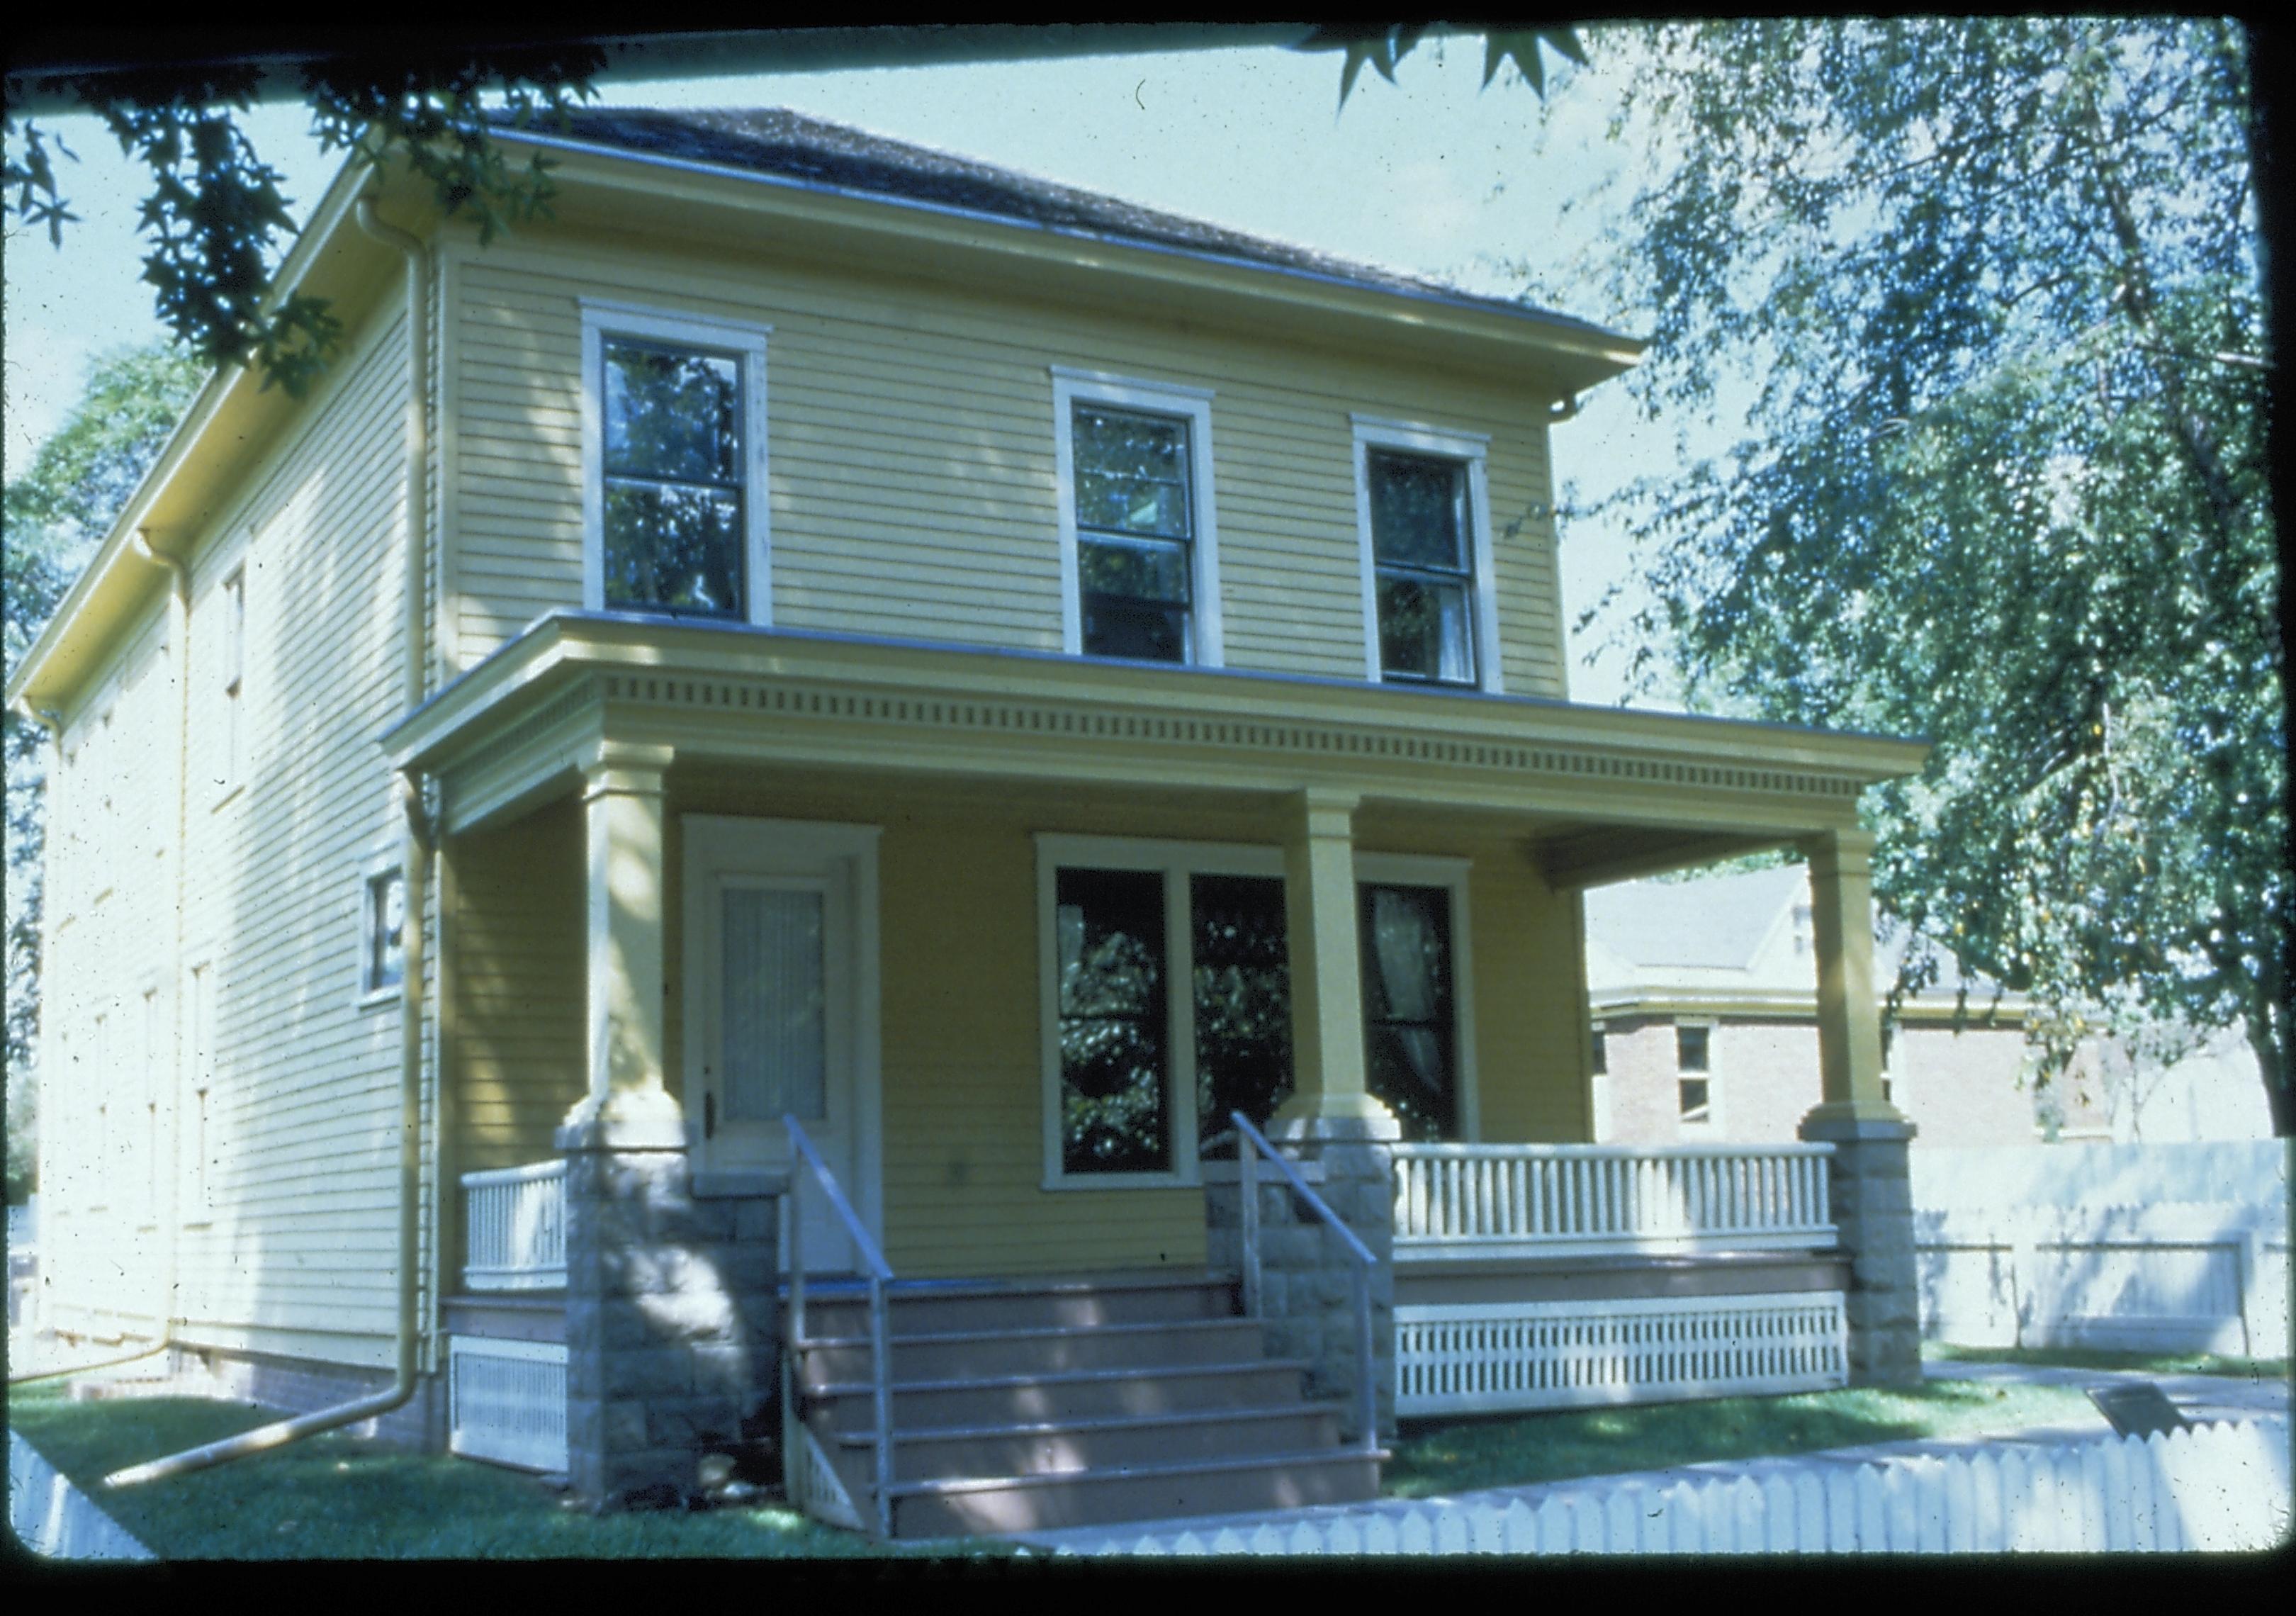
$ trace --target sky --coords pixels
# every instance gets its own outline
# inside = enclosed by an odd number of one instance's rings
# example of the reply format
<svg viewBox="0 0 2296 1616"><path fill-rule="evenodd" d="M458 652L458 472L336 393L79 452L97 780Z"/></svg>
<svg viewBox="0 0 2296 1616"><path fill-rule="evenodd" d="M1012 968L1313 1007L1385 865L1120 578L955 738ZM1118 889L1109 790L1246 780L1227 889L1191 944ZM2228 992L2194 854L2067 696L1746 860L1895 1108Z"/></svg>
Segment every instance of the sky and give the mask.
<svg viewBox="0 0 2296 1616"><path fill-rule="evenodd" d="M780 106L1252 233L1504 296L1532 287L1550 308L1636 331L1634 319L1602 304L1595 257L1617 239L1596 185L1621 161L1605 130L1618 102L1619 57L1594 45L1595 68L1550 75L1546 103L1508 70L1485 89L1480 39L1424 45L1398 65L1392 85L1366 69L1342 109L1340 55L1262 47L959 66L621 82L602 78L599 100L612 105ZM134 218L143 187L110 136L91 118L42 119L80 159L60 166L60 187L82 221L68 227L62 250L11 224L5 245L5 462L12 477L68 413L95 357L161 335L141 272ZM1642 424L1623 384L1598 387L1554 439L1560 492L1591 495L1663 467L1677 447L1673 423ZM260 153L287 176L283 189L299 210L317 200L337 167L308 136L305 108L282 103L258 108L245 123ZM1572 622L1628 565L1620 536L1582 520L1563 530L1564 600ZM1613 650L1586 666L1607 629L1574 640L1570 679L1575 700L1612 702L1622 694L1622 657Z"/></svg>

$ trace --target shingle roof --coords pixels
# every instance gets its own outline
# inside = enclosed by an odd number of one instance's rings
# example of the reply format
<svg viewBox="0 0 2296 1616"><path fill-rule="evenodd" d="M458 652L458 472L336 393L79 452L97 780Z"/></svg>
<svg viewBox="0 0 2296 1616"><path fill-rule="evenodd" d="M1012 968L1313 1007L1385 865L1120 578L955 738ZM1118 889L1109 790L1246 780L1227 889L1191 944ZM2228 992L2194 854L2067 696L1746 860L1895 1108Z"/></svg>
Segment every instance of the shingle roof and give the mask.
<svg viewBox="0 0 2296 1616"><path fill-rule="evenodd" d="M563 129L537 127L534 133L602 146L732 168L848 192L981 213L1053 229L1267 265L1378 289L1477 305L1616 340L1631 340L1593 323L1519 301L1477 296L1432 280L1332 257L1313 250L1146 208L1019 172L777 109L680 110L593 109L574 110Z"/></svg>

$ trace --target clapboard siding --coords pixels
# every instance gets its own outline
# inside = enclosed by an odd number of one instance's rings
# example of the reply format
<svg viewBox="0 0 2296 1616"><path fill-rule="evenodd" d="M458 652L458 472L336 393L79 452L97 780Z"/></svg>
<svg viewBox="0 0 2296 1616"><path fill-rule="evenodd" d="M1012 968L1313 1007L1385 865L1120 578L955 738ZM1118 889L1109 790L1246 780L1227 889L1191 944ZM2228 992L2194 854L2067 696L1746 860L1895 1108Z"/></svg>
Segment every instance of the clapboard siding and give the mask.
<svg viewBox="0 0 2296 1616"><path fill-rule="evenodd" d="M919 280L659 250L639 253L622 242L532 233L455 261L455 636L466 667L548 609L580 603L579 300L585 297L767 324L773 620L785 628L897 634L1026 649L1058 648L1061 632L1051 365L1213 388L1214 507L1218 523L1226 662L1237 667L1360 678L1365 655L1350 412L1489 435L1491 507L1497 541L1503 677L1510 691L1563 693L1545 424L1519 394L1480 378L1413 371L1330 349L1198 332L1173 321L1014 300Z"/></svg>
<svg viewBox="0 0 2296 1616"><path fill-rule="evenodd" d="M395 844L392 785L373 737L399 713L403 677L406 328L402 308L372 322L241 495L201 536L194 561L187 964L208 964L214 985L214 1070L209 1114L213 1212L188 1230L182 1259L188 1338L226 1344L288 1336L341 1362L367 1362L387 1353L395 1315L399 1005L363 1008L356 1005L361 865ZM246 578L241 763L230 787L221 664L226 578L236 568Z"/></svg>
<svg viewBox="0 0 2296 1616"><path fill-rule="evenodd" d="M521 1165L554 1154L554 1129L586 1089L583 1043L585 904L581 816L570 799L501 832L463 838L455 849L447 1077L454 1095L456 1172Z"/></svg>

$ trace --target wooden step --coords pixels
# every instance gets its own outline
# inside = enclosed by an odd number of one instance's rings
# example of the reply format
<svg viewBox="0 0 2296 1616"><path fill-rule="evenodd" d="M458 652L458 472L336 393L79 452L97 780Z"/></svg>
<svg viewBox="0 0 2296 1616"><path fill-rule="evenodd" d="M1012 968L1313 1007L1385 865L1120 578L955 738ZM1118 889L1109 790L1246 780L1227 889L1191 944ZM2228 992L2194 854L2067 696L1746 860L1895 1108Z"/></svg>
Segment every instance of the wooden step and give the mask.
<svg viewBox="0 0 2296 1616"><path fill-rule="evenodd" d="M897 1281L888 1290L889 1323L896 1334L935 1334L988 1330L1018 1330L1234 1317L1237 1312L1234 1278L1198 1272L1150 1273L1112 1276L1059 1276L1021 1280ZM809 1337L866 1337L868 1327L867 1291L860 1281L826 1281L808 1284L807 1330Z"/></svg>
<svg viewBox="0 0 2296 1616"><path fill-rule="evenodd" d="M1013 1375L1127 1367L1155 1368L1254 1361L1264 1355L1260 1330L1252 1321L1230 1317L1175 1320L1093 1326L964 1331L925 1334L895 1333L890 1342L892 1374L903 1382L948 1380L971 1375ZM867 1380L872 1374L873 1350L866 1336L814 1337L803 1345L799 1368L802 1382L810 1387Z"/></svg>
<svg viewBox="0 0 2296 1616"><path fill-rule="evenodd" d="M1365 1502L1378 1497L1381 1454L1324 1449L1265 1454L1250 1457L1100 1468L991 1478L972 1478L895 1483L891 1489L894 1536L902 1538L1043 1530L1119 1522L1178 1518Z"/></svg>
<svg viewBox="0 0 2296 1616"><path fill-rule="evenodd" d="M897 1431L892 1472L897 1481L1004 1476L1254 1456L1277 1452L1332 1450L1339 1441L1337 1407L1301 1401L1266 1407L1226 1407L1201 1411L1081 1420ZM874 1431L865 1429L838 1435L833 1460L850 1489L863 1493L873 1483Z"/></svg>
<svg viewBox="0 0 2296 1616"><path fill-rule="evenodd" d="M1054 1422L1271 1405L1300 1399L1307 1365L1301 1360L1259 1359L1245 1363L1178 1366L1163 1370L1108 1369L1051 1374L964 1377L929 1382L896 1382L891 1389L895 1430ZM808 1418L827 1436L874 1426L873 1385L857 1380L808 1388L800 1392Z"/></svg>

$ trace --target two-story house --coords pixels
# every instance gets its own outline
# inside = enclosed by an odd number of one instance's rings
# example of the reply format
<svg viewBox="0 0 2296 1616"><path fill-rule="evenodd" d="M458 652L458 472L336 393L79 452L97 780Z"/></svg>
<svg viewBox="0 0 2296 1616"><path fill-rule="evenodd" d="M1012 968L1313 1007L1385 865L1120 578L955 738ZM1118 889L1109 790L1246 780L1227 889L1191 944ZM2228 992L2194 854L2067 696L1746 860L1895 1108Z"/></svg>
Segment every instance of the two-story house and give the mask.
<svg viewBox="0 0 2296 1616"><path fill-rule="evenodd" d="M240 373L215 377L7 691L55 733L42 1062L48 1328L156 1346L265 1399L557 1469L600 1503L690 1487L697 1450L765 1435L816 1505L915 1531L1358 1494L1375 1481L1375 1424L1447 1403L1411 1377L1413 1329L1593 1303L1743 1347L1710 1307L1830 1297L1832 1367L1702 1369L1684 1387L1906 1374L1914 1341L1890 1198L1843 1189L1903 1172L1905 1128L1882 1097L1861 790L1919 766L1915 742L1571 704L1566 688L1550 437L1639 345L1581 320L1390 275L789 115L584 111L563 133L502 132L556 162L555 218L483 246L406 175L342 174L283 270L282 287L330 299L351 337L323 385L299 403ZM1825 1101L1777 1152L1690 1164L1594 1152L1580 892L1591 884L1786 844L1812 867ZM1823 1247L1806 1260L1516 1284L1506 1268L1568 1251L1620 1266L1759 1223L1752 1245ZM1303 1186L1238 1194L1283 1172L1229 1118L1277 1138ZM871 1343L871 1278L891 1274L890 1345Z"/></svg>

